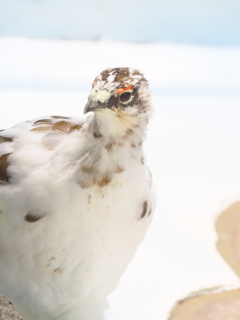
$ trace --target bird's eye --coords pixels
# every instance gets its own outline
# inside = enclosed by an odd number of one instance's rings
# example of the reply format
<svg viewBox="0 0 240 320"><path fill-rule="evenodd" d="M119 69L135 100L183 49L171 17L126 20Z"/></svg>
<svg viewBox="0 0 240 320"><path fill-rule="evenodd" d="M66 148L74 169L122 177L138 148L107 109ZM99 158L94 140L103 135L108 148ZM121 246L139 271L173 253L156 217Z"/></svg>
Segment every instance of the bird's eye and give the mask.
<svg viewBox="0 0 240 320"><path fill-rule="evenodd" d="M132 97L131 92L125 92L121 94L120 97L120 101L124 103L129 102L131 98Z"/></svg>

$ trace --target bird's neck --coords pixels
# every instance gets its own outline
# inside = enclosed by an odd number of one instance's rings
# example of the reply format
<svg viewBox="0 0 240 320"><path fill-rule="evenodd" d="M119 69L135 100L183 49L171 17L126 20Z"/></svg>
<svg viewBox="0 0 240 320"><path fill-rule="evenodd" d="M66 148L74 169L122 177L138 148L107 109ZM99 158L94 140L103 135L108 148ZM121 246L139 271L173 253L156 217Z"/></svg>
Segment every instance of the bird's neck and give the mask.
<svg viewBox="0 0 240 320"><path fill-rule="evenodd" d="M141 116L131 115L124 115L120 112L116 113L99 112L99 113L94 114L89 123L88 129L90 134L94 137L101 138L102 143L115 143L122 144L126 146L132 144L140 144L144 138L144 134L148 123L148 119L145 115Z"/></svg>
<svg viewBox="0 0 240 320"><path fill-rule="evenodd" d="M142 142L144 137L144 133L147 122L141 118L133 117L130 119L123 119L116 117L112 119L101 114L102 115L94 115L88 119L88 123L86 129L87 133L86 138L86 149L82 158L81 157L78 179L79 185L83 188L87 188L95 186L102 187L113 181L116 176L126 170L129 164L130 163L134 164L138 163L142 165L144 164L142 148Z"/></svg>

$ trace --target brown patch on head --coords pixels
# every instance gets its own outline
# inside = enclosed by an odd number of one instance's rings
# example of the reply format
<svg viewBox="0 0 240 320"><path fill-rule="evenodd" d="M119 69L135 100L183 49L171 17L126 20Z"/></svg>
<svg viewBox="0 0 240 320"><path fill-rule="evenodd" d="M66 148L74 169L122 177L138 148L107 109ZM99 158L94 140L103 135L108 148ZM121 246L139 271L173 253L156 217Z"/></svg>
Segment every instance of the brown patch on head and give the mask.
<svg viewBox="0 0 240 320"><path fill-rule="evenodd" d="M144 77L142 73L135 69L132 74L135 75L139 75L143 78L140 80L147 81L145 77Z"/></svg>
<svg viewBox="0 0 240 320"><path fill-rule="evenodd" d="M41 219L45 216L47 215L45 214L37 215L31 212L28 212L24 218L24 220L31 223L36 222Z"/></svg>
<svg viewBox="0 0 240 320"><path fill-rule="evenodd" d="M6 137L0 136L0 143L7 142L12 142L13 140L14 139L10 137Z"/></svg>
<svg viewBox="0 0 240 320"><path fill-rule="evenodd" d="M107 69L101 72L101 77L103 81L106 81L110 74L111 69L110 71L110 69Z"/></svg>
<svg viewBox="0 0 240 320"><path fill-rule="evenodd" d="M125 79L126 78L130 76L129 71L129 69L127 68L117 68L113 70L116 70L116 74L115 79L116 82L123 82Z"/></svg>
<svg viewBox="0 0 240 320"><path fill-rule="evenodd" d="M135 69L133 72L133 75L142 75L139 71Z"/></svg>
<svg viewBox="0 0 240 320"><path fill-rule="evenodd" d="M142 207L142 212L140 218L140 219L144 218L147 212L147 209L148 205L147 201L144 201Z"/></svg>
<svg viewBox="0 0 240 320"><path fill-rule="evenodd" d="M69 119L69 117L57 116L50 116L54 119Z"/></svg>
<svg viewBox="0 0 240 320"><path fill-rule="evenodd" d="M10 153L6 154L5 154L0 157L0 181L8 182L10 178L10 177L7 172L8 166L9 166L8 157L12 154Z"/></svg>

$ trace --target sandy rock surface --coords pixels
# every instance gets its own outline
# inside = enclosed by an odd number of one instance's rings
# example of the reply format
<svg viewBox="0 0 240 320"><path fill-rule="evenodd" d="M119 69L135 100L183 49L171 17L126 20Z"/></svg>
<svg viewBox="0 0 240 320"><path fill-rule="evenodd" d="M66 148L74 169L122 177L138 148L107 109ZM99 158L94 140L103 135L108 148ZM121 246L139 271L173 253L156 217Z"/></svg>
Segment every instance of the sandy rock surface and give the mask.
<svg viewBox="0 0 240 320"><path fill-rule="evenodd" d="M15 310L12 303L7 300L4 296L0 294L0 320L23 320L23 319Z"/></svg>
<svg viewBox="0 0 240 320"><path fill-rule="evenodd" d="M240 288L230 289L224 286L217 288L207 289L192 295L178 302L175 307L174 307L168 320L240 320ZM230 266L237 276L240 276L240 202L236 202L219 215L216 221L215 225L218 237L218 240L216 244L218 251L227 264Z"/></svg>

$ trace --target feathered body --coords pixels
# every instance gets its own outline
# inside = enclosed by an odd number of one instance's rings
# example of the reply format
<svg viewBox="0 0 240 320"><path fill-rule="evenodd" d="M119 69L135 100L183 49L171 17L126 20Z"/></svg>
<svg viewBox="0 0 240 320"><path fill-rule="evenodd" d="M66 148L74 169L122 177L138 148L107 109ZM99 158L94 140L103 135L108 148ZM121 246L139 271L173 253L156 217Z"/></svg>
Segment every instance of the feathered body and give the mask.
<svg viewBox="0 0 240 320"><path fill-rule="evenodd" d="M144 162L142 143L151 110L151 102L146 80L139 71L129 68L106 69L95 79L85 112L94 111L81 119L52 116L25 122L0 132L0 292L13 302L25 320L102 320L107 296L113 291L149 227L154 207L154 201L150 173Z"/></svg>

